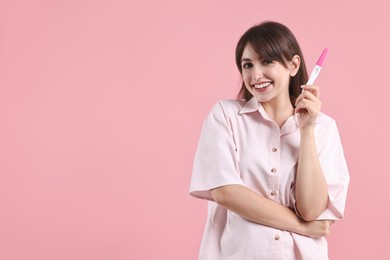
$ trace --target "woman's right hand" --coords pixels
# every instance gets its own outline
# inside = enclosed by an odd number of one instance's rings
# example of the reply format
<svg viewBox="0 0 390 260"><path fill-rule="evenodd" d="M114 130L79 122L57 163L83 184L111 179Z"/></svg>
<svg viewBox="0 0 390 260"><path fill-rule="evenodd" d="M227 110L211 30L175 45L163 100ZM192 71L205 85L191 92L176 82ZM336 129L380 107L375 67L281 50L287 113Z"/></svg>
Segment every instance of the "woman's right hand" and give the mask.
<svg viewBox="0 0 390 260"><path fill-rule="evenodd" d="M330 234L330 231L331 225L336 221L332 220L314 220L316 221L305 222L307 221L302 221L303 227L303 235L304 235L317 238L318 237L324 237Z"/></svg>

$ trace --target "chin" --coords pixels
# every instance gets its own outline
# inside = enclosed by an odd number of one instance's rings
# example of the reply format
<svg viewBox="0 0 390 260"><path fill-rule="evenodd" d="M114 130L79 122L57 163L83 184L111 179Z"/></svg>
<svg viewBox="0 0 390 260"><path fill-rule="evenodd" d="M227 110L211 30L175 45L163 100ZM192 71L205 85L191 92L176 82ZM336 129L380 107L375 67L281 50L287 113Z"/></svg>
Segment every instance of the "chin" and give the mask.
<svg viewBox="0 0 390 260"><path fill-rule="evenodd" d="M269 98L264 96L265 95L260 95L257 93L254 95L252 94L258 101L262 103L265 102L269 101Z"/></svg>

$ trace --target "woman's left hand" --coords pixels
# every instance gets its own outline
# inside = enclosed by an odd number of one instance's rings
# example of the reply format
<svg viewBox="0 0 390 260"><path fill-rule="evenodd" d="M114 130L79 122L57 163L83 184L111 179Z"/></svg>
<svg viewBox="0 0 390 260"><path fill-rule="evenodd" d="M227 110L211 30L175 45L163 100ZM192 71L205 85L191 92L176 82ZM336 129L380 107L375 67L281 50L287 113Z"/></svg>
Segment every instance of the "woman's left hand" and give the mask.
<svg viewBox="0 0 390 260"><path fill-rule="evenodd" d="M302 85L303 91L296 100L296 107L294 113L297 113L298 123L301 130L310 130L314 129L314 126L321 108L321 102L319 98L319 87L312 85Z"/></svg>

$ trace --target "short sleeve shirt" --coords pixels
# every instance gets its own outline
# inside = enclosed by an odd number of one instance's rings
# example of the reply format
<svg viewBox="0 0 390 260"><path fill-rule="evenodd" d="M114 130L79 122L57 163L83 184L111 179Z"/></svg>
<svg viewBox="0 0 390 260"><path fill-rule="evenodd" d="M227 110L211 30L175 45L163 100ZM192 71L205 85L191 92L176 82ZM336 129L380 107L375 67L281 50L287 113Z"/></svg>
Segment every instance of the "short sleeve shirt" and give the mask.
<svg viewBox="0 0 390 260"><path fill-rule="evenodd" d="M243 185L271 200L287 207L295 209L295 179L299 152L300 136L299 129L293 117L289 118L281 128L268 116L261 104L253 97L249 102L238 100L227 100L221 101L214 106L205 120L195 156L190 189L190 195L203 199L209 200L207 221L201 244L199 259L204 260L229 259L233 260L242 259L328 259L326 238L312 238L254 223L223 207L213 201L210 191L215 188L231 184ZM337 127L335 121L327 115L320 113L315 126L315 138L319 161L328 187L328 206L318 219L332 219L337 220L343 217L349 180L349 175Z"/></svg>

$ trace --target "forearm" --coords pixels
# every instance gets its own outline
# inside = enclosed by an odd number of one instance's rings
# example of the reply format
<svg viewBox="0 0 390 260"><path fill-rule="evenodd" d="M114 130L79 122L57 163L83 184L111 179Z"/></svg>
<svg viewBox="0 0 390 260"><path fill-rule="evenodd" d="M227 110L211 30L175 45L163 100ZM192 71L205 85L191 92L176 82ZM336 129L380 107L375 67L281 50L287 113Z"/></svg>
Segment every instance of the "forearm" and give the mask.
<svg viewBox="0 0 390 260"><path fill-rule="evenodd" d="M327 205L328 195L328 190L326 182L322 172L318 158L314 135L314 130L309 130L305 131L301 130L301 136L299 156L296 180L295 194L296 198L296 207L301 216L306 220L310 221L315 219L323 212Z"/></svg>
<svg viewBox="0 0 390 260"><path fill-rule="evenodd" d="M213 199L219 204L247 219L256 223L275 228L305 235L304 224L302 220L290 209L268 199L246 187L241 185L228 185L212 190L211 193Z"/></svg>

